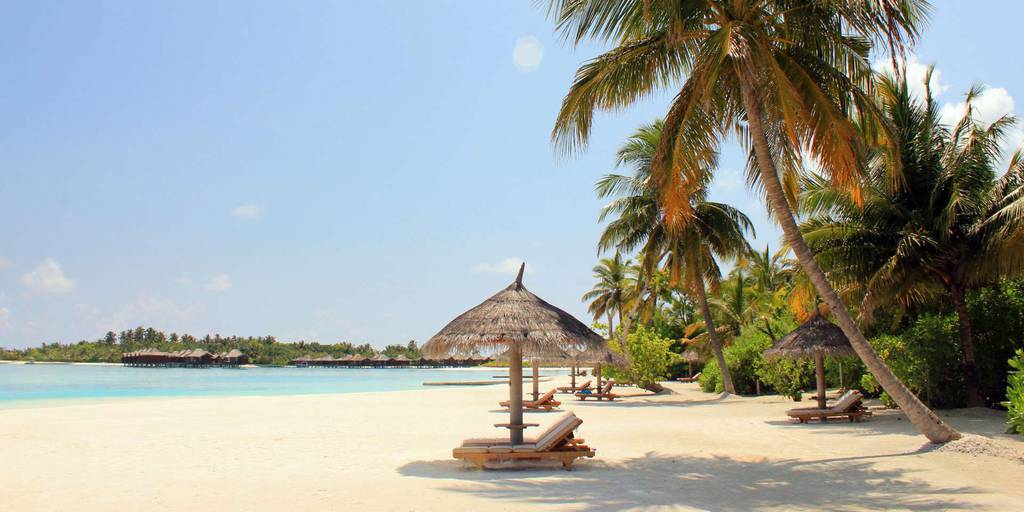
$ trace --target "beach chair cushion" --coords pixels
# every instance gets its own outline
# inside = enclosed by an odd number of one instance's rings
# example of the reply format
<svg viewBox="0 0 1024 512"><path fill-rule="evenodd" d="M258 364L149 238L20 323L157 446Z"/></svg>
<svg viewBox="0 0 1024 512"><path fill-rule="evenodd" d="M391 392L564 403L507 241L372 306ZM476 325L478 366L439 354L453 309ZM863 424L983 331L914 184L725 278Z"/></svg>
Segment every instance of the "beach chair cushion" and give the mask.
<svg viewBox="0 0 1024 512"><path fill-rule="evenodd" d="M485 446L507 444L509 440L508 436L504 437L472 438L464 439L462 445L463 447L476 446ZM530 437L524 437L524 444L535 444L537 439L535 435Z"/></svg>
<svg viewBox="0 0 1024 512"><path fill-rule="evenodd" d="M560 418L547 429L542 434L538 435L536 446L538 451L547 451L572 434L572 431L582 423L571 411L563 414Z"/></svg>
<svg viewBox="0 0 1024 512"><path fill-rule="evenodd" d="M454 449L452 453L456 455L463 454L484 454L488 453L488 446L463 446Z"/></svg>

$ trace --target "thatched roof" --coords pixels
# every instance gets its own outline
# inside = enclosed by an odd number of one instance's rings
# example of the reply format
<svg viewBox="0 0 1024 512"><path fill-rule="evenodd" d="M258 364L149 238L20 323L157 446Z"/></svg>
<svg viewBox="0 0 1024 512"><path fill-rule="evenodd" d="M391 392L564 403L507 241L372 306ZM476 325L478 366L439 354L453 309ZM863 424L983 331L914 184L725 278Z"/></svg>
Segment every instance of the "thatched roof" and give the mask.
<svg viewBox="0 0 1024 512"><path fill-rule="evenodd" d="M399 356L392 358L392 361L401 362L411 362L411 359L410 359L403 355L399 355Z"/></svg>
<svg viewBox="0 0 1024 512"><path fill-rule="evenodd" d="M700 353L693 349L687 349L679 356L684 362L695 363L704 360Z"/></svg>
<svg viewBox="0 0 1024 512"><path fill-rule="evenodd" d="M229 358L238 358L243 356L243 354L240 350L236 349L233 349L230 351L223 355Z"/></svg>
<svg viewBox="0 0 1024 512"><path fill-rule="evenodd" d="M853 356L855 353L847 338L840 328L827 320L816 312L810 319L790 333L779 339L773 346L765 352L765 357L787 357L796 358L814 356L818 352L831 356Z"/></svg>
<svg viewBox="0 0 1024 512"><path fill-rule="evenodd" d="M433 357L442 357L448 355L466 356L474 353L493 354L503 352L516 344L524 357L550 357L561 358L574 351L599 350L607 346L603 338L566 312L546 302L527 290L522 283L524 263L515 281L507 287L475 307L458 316L431 338L423 347L424 354Z"/></svg>

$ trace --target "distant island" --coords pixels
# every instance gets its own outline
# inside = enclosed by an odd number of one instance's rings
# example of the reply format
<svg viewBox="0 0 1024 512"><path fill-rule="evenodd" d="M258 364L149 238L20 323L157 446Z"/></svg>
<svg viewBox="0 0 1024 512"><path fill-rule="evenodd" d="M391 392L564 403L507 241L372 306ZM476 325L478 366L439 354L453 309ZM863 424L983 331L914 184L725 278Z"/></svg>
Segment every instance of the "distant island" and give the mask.
<svg viewBox="0 0 1024 512"><path fill-rule="evenodd" d="M124 353L148 349L154 349L165 352L200 349L213 353L224 353L237 350L247 355L251 364L268 365L284 365L294 360L306 357L326 357L339 358L358 355L368 358L382 355L391 358L402 357L414 360L420 359L423 355L414 339L405 344L392 344L379 351L367 344L356 345L346 342L328 344L317 342L280 342L273 336L250 337L206 335L201 338L188 334L170 333L166 334L151 327L140 327L116 333L110 330L103 338L93 341L83 340L76 343L44 343L40 346L21 349L0 348L0 360L11 360L49 362L91 362L120 363Z"/></svg>

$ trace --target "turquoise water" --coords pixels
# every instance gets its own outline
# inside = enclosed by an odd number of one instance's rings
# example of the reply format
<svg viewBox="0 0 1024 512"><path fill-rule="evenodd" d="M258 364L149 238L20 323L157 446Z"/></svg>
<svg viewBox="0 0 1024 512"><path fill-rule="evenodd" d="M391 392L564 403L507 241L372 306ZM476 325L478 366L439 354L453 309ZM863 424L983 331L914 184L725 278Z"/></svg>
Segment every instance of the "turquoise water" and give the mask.
<svg viewBox="0 0 1024 512"><path fill-rule="evenodd" d="M141 397L275 395L338 393L424 389L422 383L429 381L490 380L492 375L503 374L503 369L345 369L280 367L276 368L135 368L116 365L58 365L44 364L26 365L0 364L0 408L30 401L72 400ZM542 376L561 372L543 371Z"/></svg>

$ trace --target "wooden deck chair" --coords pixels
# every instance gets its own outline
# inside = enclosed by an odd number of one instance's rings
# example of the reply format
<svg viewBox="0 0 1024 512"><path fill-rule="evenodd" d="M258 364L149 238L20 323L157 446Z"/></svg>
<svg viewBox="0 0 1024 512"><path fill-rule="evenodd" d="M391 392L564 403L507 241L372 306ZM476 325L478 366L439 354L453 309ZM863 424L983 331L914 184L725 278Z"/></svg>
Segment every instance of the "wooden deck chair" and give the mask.
<svg viewBox="0 0 1024 512"><path fill-rule="evenodd" d="M580 400L586 400L587 398L604 399L611 401L620 396L610 392L616 383L612 380L608 380L605 384L597 393L576 393L575 396Z"/></svg>
<svg viewBox="0 0 1024 512"><path fill-rule="evenodd" d="M823 422L833 417L843 417L848 418L850 422L862 421L865 417L869 417L873 414L865 408L862 403L863 397L858 390L849 390L831 405L823 409L815 407L790 409L786 412L788 416L796 419L801 423L807 423L811 420L816 418Z"/></svg>
<svg viewBox="0 0 1024 512"><path fill-rule="evenodd" d="M564 386L556 388L558 392L569 393L574 393L586 389L590 389L592 382L591 380L587 380L576 388L574 388L571 386Z"/></svg>
<svg viewBox="0 0 1024 512"><path fill-rule="evenodd" d="M561 405L561 402L554 399L554 397L556 390L552 389L534 401L523 400L523 407L526 409L541 409L549 411ZM511 405L509 401L503 401L499 402L499 406L507 408Z"/></svg>
<svg viewBox="0 0 1024 512"><path fill-rule="evenodd" d="M464 440L460 447L453 449L453 458L469 461L482 470L488 462L500 462L516 460L555 460L561 462L564 469L569 470L576 459L584 457L593 458L597 451L584 444L586 440L575 438L573 432L583 422L571 412L566 412L545 429L533 437L525 438L523 444L512 446L507 438L481 438Z"/></svg>
<svg viewBox="0 0 1024 512"><path fill-rule="evenodd" d="M701 374L701 372L699 372L689 377L681 377L677 378L677 381L685 383L691 383L696 382L699 378Z"/></svg>

